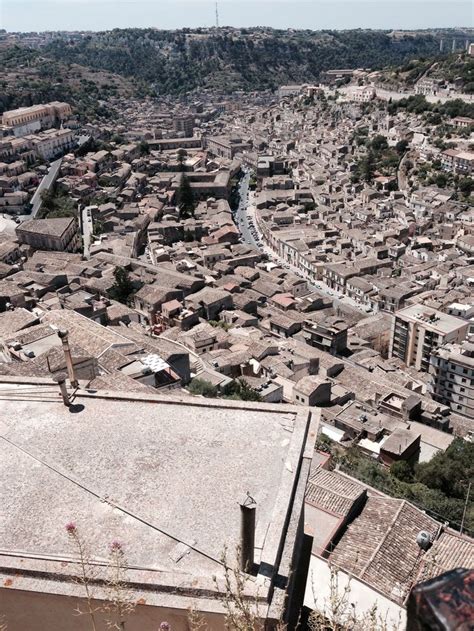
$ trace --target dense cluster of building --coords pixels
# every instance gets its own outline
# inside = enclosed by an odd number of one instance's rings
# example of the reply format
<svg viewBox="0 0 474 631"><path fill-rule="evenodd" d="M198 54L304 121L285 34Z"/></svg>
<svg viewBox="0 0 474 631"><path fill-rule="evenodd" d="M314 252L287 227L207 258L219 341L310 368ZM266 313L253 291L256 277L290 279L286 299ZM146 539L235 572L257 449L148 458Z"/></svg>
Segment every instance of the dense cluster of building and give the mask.
<svg viewBox="0 0 474 631"><path fill-rule="evenodd" d="M139 620L168 620L174 629L182 629L193 601L216 629L226 626L217 587L226 579L220 556L224 545L241 547L240 567L256 576L244 589L260 616L275 626L282 617L293 625L304 602L311 609L329 581L306 582L306 576L327 577L331 564L353 578L362 603L379 605L390 619L405 615L405 602L415 582L472 562L474 542L407 502L391 498L331 468L327 457L313 449L318 432L347 449L355 446L383 468L400 461L427 462L456 438L474 439L474 212L450 187L422 186L408 175L402 161L425 162L431 133L420 116L404 112L390 117L371 85L354 85L355 95L338 99L328 87L285 86L279 93L222 99L208 95L171 109L169 102L115 100L120 116L107 130L92 121L74 133L95 140L92 150L70 151L74 145L62 123L74 115L68 105L56 103L4 113L0 151L0 203L5 213L22 214L1 201L22 190L29 198L49 169L28 171L30 151L47 161L60 156L50 195L71 200L75 210L62 216L26 217L0 234L0 400L5 499L9 514L3 539L0 574L15 577L5 601L6 614L17 620L20 593L40 595L27 606L46 628L57 629L57 611L66 620L70 597L78 597L78 583L63 576L79 572L57 530L70 519L87 524L92 554L100 567L108 535L125 541ZM404 143L400 161L391 172L375 170L369 183L357 175L368 148L358 138L382 137L390 149ZM462 151L444 156L443 168L459 158L464 174L472 173L472 159ZM232 399L210 402L191 394L204 386L216 397L234 394ZM243 384L256 402L235 401L235 387ZM420 532L428 533L429 545L422 549L417 539ZM52 144L49 150L39 148L45 136ZM52 505L38 489L56 496Z"/></svg>

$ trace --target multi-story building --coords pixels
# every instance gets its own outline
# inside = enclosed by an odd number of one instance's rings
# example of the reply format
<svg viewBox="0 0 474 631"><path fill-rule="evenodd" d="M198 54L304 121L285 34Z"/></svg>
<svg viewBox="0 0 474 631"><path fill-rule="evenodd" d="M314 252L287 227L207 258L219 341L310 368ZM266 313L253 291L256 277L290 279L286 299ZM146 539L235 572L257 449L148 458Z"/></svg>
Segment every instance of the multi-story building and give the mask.
<svg viewBox="0 0 474 631"><path fill-rule="evenodd" d="M53 125L57 122L61 122L68 119L72 115L72 110L70 105L66 103L55 102L45 104L35 105L5 112L2 114L2 124L12 129L15 136L21 136L47 128Z"/></svg>
<svg viewBox="0 0 474 631"><path fill-rule="evenodd" d="M466 341L460 344L449 344L436 350L431 356L429 370L432 377L430 388L434 399L450 407L456 412L474 420L474 344Z"/></svg>
<svg viewBox="0 0 474 631"><path fill-rule="evenodd" d="M474 335L474 303L466 304L456 303L452 303L446 307L446 312L451 315L465 320L469 322L468 334Z"/></svg>
<svg viewBox="0 0 474 631"><path fill-rule="evenodd" d="M182 134L186 137L192 137L194 128L195 120L193 116L189 115L190 116L181 116L174 118L173 123L174 131L180 134Z"/></svg>
<svg viewBox="0 0 474 631"><path fill-rule="evenodd" d="M45 160L50 160L67 152L75 145L74 133L69 129L51 129L36 135L27 137L31 140L34 152L39 156Z"/></svg>
<svg viewBox="0 0 474 631"><path fill-rule="evenodd" d="M216 156L226 158L230 160L234 158L237 153L242 153L250 150L252 147L251 143L245 141L241 138L233 137L209 137L206 142L208 151Z"/></svg>
<svg viewBox="0 0 474 631"><path fill-rule="evenodd" d="M334 355L341 353L347 348L347 341L348 325L343 320L336 318L329 318L322 322L318 322L306 321L303 326L302 336L308 345L318 348Z"/></svg>
<svg viewBox="0 0 474 631"><path fill-rule="evenodd" d="M424 95L436 95L438 88L437 83L433 79L423 78L415 84L415 94Z"/></svg>
<svg viewBox="0 0 474 631"><path fill-rule="evenodd" d="M76 250L78 243L78 237L77 222L74 217L68 217L64 218L35 219L24 222L16 228L16 234L21 243L27 244L36 249L43 250L51 250L72 252Z"/></svg>
<svg viewBox="0 0 474 631"><path fill-rule="evenodd" d="M441 153L441 162L443 170L452 171L462 174L471 174L474 170L474 152L468 151L461 151L453 149L449 149Z"/></svg>
<svg viewBox="0 0 474 631"><path fill-rule="evenodd" d="M323 278L325 283L332 289L342 292L346 292L346 285L349 279L370 274L376 274L380 268L391 268L394 263L390 260L383 261L375 258L366 258L364 259L359 259L353 262L344 262L325 265Z"/></svg>
<svg viewBox="0 0 474 631"><path fill-rule="evenodd" d="M178 138L156 139L149 141L149 145L152 150L165 151L169 151L177 149L200 149L202 146L202 139L199 137L193 137L191 138Z"/></svg>
<svg viewBox="0 0 474 631"><path fill-rule="evenodd" d="M357 87L354 91L352 95L352 99L356 102L366 103L372 101L376 97L376 93L375 89L371 86L360 86L362 87Z"/></svg>
<svg viewBox="0 0 474 631"><path fill-rule="evenodd" d="M452 118L452 123L457 127L463 128L467 128L471 126L474 126L474 119L467 117L458 116L453 119Z"/></svg>
<svg viewBox="0 0 474 631"><path fill-rule="evenodd" d="M301 93L303 89L303 85L284 85L286 86L281 86L278 90L278 95L280 99L291 96L295 96Z"/></svg>
<svg viewBox="0 0 474 631"><path fill-rule="evenodd" d="M389 357L398 357L408 366L414 366L417 370L428 372L430 357L437 348L447 343L460 343L466 338L469 323L458 318L436 310L423 305L415 304L396 312L393 316Z"/></svg>

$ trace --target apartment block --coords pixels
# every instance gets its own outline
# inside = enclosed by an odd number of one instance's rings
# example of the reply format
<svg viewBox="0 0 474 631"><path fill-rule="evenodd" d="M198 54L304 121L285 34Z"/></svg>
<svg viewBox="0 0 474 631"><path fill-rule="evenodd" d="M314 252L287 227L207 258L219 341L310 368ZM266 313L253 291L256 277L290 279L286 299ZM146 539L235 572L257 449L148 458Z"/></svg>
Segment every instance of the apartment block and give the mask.
<svg viewBox="0 0 474 631"><path fill-rule="evenodd" d="M416 304L405 308L395 313L392 323L390 350L390 357L398 357L408 366L414 366L417 370L428 372L431 354L439 347L445 344L462 342L466 338L469 323L458 318L436 310L423 305Z"/></svg>
<svg viewBox="0 0 474 631"><path fill-rule="evenodd" d="M466 341L460 344L450 344L436 350L431 357L429 369L432 378L430 389L434 399L450 407L455 412L474 420L474 344Z"/></svg>
<svg viewBox="0 0 474 631"><path fill-rule="evenodd" d="M182 134L186 137L192 137L194 128L195 120L193 116L179 116L174 119L173 123L174 131L180 134Z"/></svg>
<svg viewBox="0 0 474 631"><path fill-rule="evenodd" d="M453 149L449 149L441 153L441 162L444 170L451 171L462 174L471 174L474 170L474 152L468 151L461 151Z"/></svg>

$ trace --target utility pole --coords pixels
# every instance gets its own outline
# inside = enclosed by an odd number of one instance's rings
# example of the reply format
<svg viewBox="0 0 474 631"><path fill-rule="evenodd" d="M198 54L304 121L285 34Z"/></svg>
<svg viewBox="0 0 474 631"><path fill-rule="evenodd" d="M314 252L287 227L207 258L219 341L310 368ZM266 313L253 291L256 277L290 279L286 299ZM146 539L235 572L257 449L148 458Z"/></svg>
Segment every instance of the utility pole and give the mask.
<svg viewBox="0 0 474 631"><path fill-rule="evenodd" d="M216 19L216 28L219 29L219 17L218 6L218 2L216 1L215 9Z"/></svg>
<svg viewBox="0 0 474 631"><path fill-rule="evenodd" d="M464 524L466 514L468 505L470 492L471 488L472 482L470 481L468 486L465 503L463 513L460 530L460 534L462 535Z"/></svg>

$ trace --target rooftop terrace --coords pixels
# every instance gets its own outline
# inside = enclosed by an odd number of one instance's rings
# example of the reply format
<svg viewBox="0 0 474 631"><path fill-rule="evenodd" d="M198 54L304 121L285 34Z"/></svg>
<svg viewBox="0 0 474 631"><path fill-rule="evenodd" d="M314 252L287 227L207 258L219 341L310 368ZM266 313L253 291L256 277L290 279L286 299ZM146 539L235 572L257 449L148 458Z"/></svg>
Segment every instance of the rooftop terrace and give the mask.
<svg viewBox="0 0 474 631"><path fill-rule="evenodd" d="M302 509L294 495L299 484L301 460L315 433L308 411L289 406L220 401L216 403L136 393L119 395L84 391L76 394L69 409L60 400L58 385L48 380L0 377L0 465L3 481L0 493L0 516L0 573L22 567L22 579L14 579L14 588L69 593L77 587L59 578L58 561L70 559L72 550L63 526L71 520L83 531L93 558L102 563L112 539L124 543L128 562L138 582L146 582L154 592L155 605L179 606L179 596L159 589L159 585L174 585L179 592L213 590L212 575L222 575L221 556L226 546L231 560L239 543L240 504L248 491L257 501L255 561L259 566L258 582L269 588L275 571L283 572L280 558L292 513ZM27 568L33 568L40 558L43 572L50 571L58 583L53 587L45 580L42 587L28 585ZM312 449L305 470L308 474Z"/></svg>

